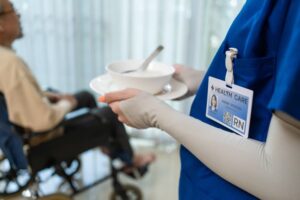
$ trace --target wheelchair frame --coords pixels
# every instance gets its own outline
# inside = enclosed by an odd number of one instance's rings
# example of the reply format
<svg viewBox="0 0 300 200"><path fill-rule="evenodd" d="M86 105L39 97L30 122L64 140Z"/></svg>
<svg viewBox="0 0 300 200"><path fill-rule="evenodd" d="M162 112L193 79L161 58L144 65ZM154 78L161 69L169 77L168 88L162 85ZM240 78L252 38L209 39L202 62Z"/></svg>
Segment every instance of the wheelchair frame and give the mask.
<svg viewBox="0 0 300 200"><path fill-rule="evenodd" d="M39 172L49 168L54 167L55 171L54 175L58 175L64 179L69 185L72 190L72 197L111 178L112 178L113 193L111 195L111 199L120 199L127 200L134 195L136 199L142 199L142 193L138 187L131 185L123 186L118 179L118 173L123 171L123 169L117 169L113 164L113 158L110 157L110 162L111 174L104 177L82 188L78 188L74 183L74 175L80 170L81 162L77 155L99 146L95 140L89 140L89 142L82 142L82 135L78 136L71 134L66 134L50 140L36 146L30 146L29 143L30 138L39 135L47 134L49 131L38 133L24 132L24 129L17 126L12 125L20 136L21 134L24 144L28 147L26 156L29 164L30 174L30 179L25 184L21 185L18 181L19 170L14 169L10 163L10 168L8 172L3 173L2 177L0 177L0 181L6 181L4 191L0 191L0 196L4 197L19 194L27 188L31 183L35 183L39 184L38 179L38 174ZM103 119L89 110L85 113L68 120L62 122L57 126L63 126L72 121L70 120L77 120L88 115L95 118L100 121L98 122L103 124L103 131L110 131L108 126ZM11 193L6 191L7 187L10 182L15 182L18 187L17 191ZM68 147L73 151L66 151L62 154L57 154L57 150L61 149L65 150L66 141L72 141ZM77 162L77 167L73 172L69 173L66 171L72 162ZM35 191L34 196L39 197L38 191ZM4 96L0 94L0 98L5 101ZM97 137L97 135L92 135L92 137Z"/></svg>

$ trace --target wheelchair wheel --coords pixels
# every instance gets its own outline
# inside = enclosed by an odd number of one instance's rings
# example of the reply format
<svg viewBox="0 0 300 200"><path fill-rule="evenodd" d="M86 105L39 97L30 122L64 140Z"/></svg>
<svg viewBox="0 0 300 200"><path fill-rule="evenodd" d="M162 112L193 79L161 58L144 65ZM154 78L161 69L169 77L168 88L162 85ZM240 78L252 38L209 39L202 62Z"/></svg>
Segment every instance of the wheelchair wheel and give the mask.
<svg viewBox="0 0 300 200"><path fill-rule="evenodd" d="M0 197L5 197L18 194L28 187L31 183L32 182L32 178L30 174L29 173L24 171L22 172L16 172L13 170L7 171L9 172L3 172L1 169L0 174Z"/></svg>
<svg viewBox="0 0 300 200"><path fill-rule="evenodd" d="M138 200L142 200L143 199L141 190L137 187L133 185L124 185L122 186L126 194L126 200ZM111 195L110 198L110 200L125 200L125 199L122 198L122 196L114 191Z"/></svg>
<svg viewBox="0 0 300 200"><path fill-rule="evenodd" d="M81 167L81 160L78 158L76 158L69 162L65 162L61 163L60 168L56 168L57 171L56 171L58 175L62 177L64 179L60 184L58 187L59 191L62 191L69 194L72 194L73 191L72 187L68 181L68 179L71 180L73 185L77 188L81 186L81 182L80 181L76 179L76 174L80 171Z"/></svg>

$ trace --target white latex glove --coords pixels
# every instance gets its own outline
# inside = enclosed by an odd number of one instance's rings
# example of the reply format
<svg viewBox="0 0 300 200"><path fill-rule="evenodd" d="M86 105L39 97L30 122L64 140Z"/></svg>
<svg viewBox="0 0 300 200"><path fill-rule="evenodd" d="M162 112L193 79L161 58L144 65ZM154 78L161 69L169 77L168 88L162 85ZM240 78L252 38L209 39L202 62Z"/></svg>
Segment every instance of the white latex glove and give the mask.
<svg viewBox="0 0 300 200"><path fill-rule="evenodd" d="M162 101L158 99L152 95L142 91L135 89L127 89L116 92L106 93L105 96L100 97L99 101L107 103L118 116L118 120L128 125L139 129L143 129L153 127L160 128L157 122L158 122L157 116L162 112L165 112L165 110L173 110L169 106Z"/></svg>
<svg viewBox="0 0 300 200"><path fill-rule="evenodd" d="M188 92L182 97L181 97L178 99L177 100L183 99L193 95L196 93L205 74L205 72L204 71L196 70L192 68L180 64L176 64L174 65L173 65L175 69L175 74L174 72L173 78L180 82L184 83L188 88Z"/></svg>

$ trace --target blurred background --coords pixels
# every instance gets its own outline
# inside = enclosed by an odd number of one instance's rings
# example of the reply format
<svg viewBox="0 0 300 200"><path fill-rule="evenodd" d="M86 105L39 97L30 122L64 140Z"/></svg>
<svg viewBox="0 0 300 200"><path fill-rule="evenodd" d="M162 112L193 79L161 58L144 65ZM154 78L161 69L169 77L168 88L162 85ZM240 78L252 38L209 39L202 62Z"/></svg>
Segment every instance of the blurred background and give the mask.
<svg viewBox="0 0 300 200"><path fill-rule="evenodd" d="M179 63L198 69L206 70L215 53L223 39L232 21L244 4L244 0L154 0L148 1L142 0L30 0L11 0L21 15L24 38L16 42L14 47L19 55L25 59L41 85L45 88L49 86L68 92L73 92L79 89L89 89L88 85L91 79L105 73L105 66L115 60L123 60L131 58L138 59L143 59L155 48L161 43L165 48L158 58L159 61L170 64ZM142 134L136 130L128 128L133 138L132 142L138 152L149 151L157 153L157 160L144 179L133 183L139 185L143 190L145 199L177 199L178 178L180 167L178 153L178 144L166 134L156 130L147 130ZM99 151L91 151L81 156L84 163L81 173L84 184L94 178L109 172L108 161ZM107 199L112 186L108 183L98 186L76 197L76 199ZM169 102L175 108L184 112L188 113L192 98L182 102ZM45 183L44 193L50 193L56 190L60 180L52 180ZM124 181L129 181L124 176Z"/></svg>
<svg viewBox="0 0 300 200"><path fill-rule="evenodd" d="M162 44L165 48L158 60L167 63L182 63L200 69L206 69L232 21L243 4L243 0L217 0L211 1L205 0L88 0L13 0L12 1L20 13L25 37L14 44L16 50L27 62L39 79L40 83L45 86L51 85L64 91L74 91L79 88L86 88L91 79L104 72L104 66L113 61L131 58L145 58L158 44Z"/></svg>

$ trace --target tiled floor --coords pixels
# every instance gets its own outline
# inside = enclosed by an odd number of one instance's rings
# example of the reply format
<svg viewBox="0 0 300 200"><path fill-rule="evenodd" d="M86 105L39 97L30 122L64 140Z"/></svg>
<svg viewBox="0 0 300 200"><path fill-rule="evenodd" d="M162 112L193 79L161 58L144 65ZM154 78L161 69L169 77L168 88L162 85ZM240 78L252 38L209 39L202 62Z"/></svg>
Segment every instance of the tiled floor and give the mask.
<svg viewBox="0 0 300 200"><path fill-rule="evenodd" d="M176 200L178 191L179 163L178 149L176 144L172 144L167 146L161 145L157 146L137 147L135 151L138 153L154 152L157 157L155 163L151 165L148 173L140 180L133 180L124 175L120 175L121 184L132 184L140 188L143 194L144 200L158 200L162 199L167 200ZM83 165L80 174L80 182L84 184L91 183L97 177L101 177L110 172L109 171L108 159L99 152L99 150L93 150L86 153L82 156ZM106 181L84 192L79 194L74 197L75 200L108 200L112 191L111 179ZM52 178L48 181L40 186L44 193L50 193L54 192L61 181L59 178ZM46 172L41 176L48 177L50 172ZM16 197L11 200L21 199L25 198ZM62 187L63 190L67 188L66 187Z"/></svg>
<svg viewBox="0 0 300 200"><path fill-rule="evenodd" d="M121 180L123 184L131 184L135 185L141 189L145 200L158 200L162 199L167 200L174 200L178 199L177 194L179 167L179 162L177 150L170 153L165 152L156 150L157 159L155 163L151 166L148 174L140 180L136 181L129 178L123 175L121 176ZM112 191L111 181L106 182L82 194L76 196L75 200L88 200L109 199L109 195Z"/></svg>

